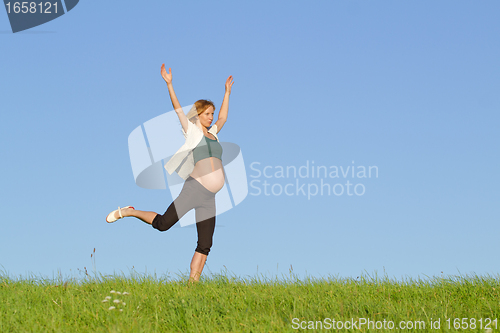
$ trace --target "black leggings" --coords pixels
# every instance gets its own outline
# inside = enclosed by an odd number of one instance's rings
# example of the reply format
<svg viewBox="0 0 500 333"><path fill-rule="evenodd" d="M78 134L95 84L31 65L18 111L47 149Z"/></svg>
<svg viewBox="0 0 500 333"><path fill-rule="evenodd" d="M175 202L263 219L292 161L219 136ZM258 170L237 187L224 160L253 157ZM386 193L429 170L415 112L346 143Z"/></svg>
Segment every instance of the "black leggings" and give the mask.
<svg viewBox="0 0 500 333"><path fill-rule="evenodd" d="M195 208L196 224L198 236L198 242L195 251L203 254L208 255L212 244L213 235L215 227L215 194L207 189L195 179L189 176L186 180L182 189L179 195L171 204L163 215L157 214L152 222L152 226L160 231L165 231L169 229L191 209Z"/></svg>

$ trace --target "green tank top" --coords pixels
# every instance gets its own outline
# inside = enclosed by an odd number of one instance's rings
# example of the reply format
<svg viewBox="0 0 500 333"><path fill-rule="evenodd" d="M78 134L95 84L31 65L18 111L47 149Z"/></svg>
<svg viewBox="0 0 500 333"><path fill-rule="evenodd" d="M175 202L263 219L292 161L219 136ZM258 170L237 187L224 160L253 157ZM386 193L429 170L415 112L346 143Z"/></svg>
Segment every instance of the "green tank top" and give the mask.
<svg viewBox="0 0 500 333"><path fill-rule="evenodd" d="M200 160L211 157L218 157L221 161L222 151L222 147L218 141L207 137L204 134L203 137L199 144L194 148L193 152L194 162L195 164Z"/></svg>

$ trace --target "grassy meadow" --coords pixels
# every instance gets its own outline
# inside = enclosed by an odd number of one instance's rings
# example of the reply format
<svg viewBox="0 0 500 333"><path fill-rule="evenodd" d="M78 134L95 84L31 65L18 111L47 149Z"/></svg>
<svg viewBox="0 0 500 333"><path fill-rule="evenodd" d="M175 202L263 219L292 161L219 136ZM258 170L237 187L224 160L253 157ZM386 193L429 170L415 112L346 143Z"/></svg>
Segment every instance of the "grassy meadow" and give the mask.
<svg viewBox="0 0 500 333"><path fill-rule="evenodd" d="M298 331L381 332L401 331L412 332L491 332L500 331L500 278L488 276L454 276L399 280L366 276L355 278L299 279L291 273L289 277L272 279L261 277L241 278L222 273L202 277L199 283L190 285L185 274L176 280L145 275L88 277L78 280L46 280L38 278L14 279L0 273L0 332L294 332Z"/></svg>

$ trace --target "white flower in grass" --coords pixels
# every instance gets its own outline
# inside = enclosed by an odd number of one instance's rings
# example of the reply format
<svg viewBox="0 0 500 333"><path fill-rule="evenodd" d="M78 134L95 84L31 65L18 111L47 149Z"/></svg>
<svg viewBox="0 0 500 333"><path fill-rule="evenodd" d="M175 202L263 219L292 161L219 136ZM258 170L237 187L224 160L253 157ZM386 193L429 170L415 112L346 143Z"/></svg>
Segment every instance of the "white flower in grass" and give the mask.
<svg viewBox="0 0 500 333"><path fill-rule="evenodd" d="M105 298L106 300L110 300L112 298L110 296L106 296Z"/></svg>
<svg viewBox="0 0 500 333"><path fill-rule="evenodd" d="M116 293L116 291L112 290L109 292L112 294Z"/></svg>
<svg viewBox="0 0 500 333"><path fill-rule="evenodd" d="M108 302L108 299L104 299L106 300L102 300L103 303Z"/></svg>
<svg viewBox="0 0 500 333"><path fill-rule="evenodd" d="M125 306L127 304L124 302L121 303Z"/></svg>
<svg viewBox="0 0 500 333"><path fill-rule="evenodd" d="M113 306L109 307L108 311L109 310L114 310L115 308L116 307Z"/></svg>
<svg viewBox="0 0 500 333"><path fill-rule="evenodd" d="M123 312L123 309L118 310L121 312Z"/></svg>
<svg viewBox="0 0 500 333"><path fill-rule="evenodd" d="M127 292L123 292L123 295L129 295L129 293Z"/></svg>
<svg viewBox="0 0 500 333"><path fill-rule="evenodd" d="M113 302L117 304L121 302L119 299L115 299Z"/></svg>
<svg viewBox="0 0 500 333"><path fill-rule="evenodd" d="M116 294L121 295L121 292L117 291Z"/></svg>

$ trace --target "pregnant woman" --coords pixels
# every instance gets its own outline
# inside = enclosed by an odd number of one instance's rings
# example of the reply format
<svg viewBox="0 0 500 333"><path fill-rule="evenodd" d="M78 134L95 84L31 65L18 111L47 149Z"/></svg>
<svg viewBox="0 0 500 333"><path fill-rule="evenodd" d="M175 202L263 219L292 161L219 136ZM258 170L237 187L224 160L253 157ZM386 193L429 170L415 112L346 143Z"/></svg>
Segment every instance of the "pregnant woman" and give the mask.
<svg viewBox="0 0 500 333"><path fill-rule="evenodd" d="M161 67L161 74L167 85L172 103L181 123L183 133L186 139L185 143L164 166L171 175L174 170L186 181L179 195L171 204L163 215L154 212L137 210L130 206L123 207L110 213L105 220L109 223L114 222L124 217L135 217L151 225L160 231L165 231L169 229L191 209L195 209L196 222L198 241L191 263L190 281L198 281L203 269L212 244L213 235L215 227L215 194L224 186L225 178L222 162L222 148L218 140L217 134L226 122L228 113L229 98L233 81L230 75L226 81L224 97L217 121L210 127L213 120L215 107L211 101L205 100L197 100L189 113L185 115L173 89L171 68L167 74L164 63Z"/></svg>

